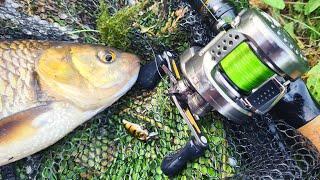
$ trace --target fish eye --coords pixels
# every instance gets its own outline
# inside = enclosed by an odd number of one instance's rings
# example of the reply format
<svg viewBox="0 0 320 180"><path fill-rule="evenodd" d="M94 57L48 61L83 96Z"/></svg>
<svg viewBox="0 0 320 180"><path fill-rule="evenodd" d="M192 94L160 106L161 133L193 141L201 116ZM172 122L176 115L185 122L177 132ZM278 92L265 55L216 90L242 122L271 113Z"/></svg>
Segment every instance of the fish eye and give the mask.
<svg viewBox="0 0 320 180"><path fill-rule="evenodd" d="M106 54L105 59L106 62L112 62L113 58L111 54Z"/></svg>
<svg viewBox="0 0 320 180"><path fill-rule="evenodd" d="M98 56L99 60L103 63L111 63L115 61L116 57L115 53L112 51L102 51L98 53Z"/></svg>

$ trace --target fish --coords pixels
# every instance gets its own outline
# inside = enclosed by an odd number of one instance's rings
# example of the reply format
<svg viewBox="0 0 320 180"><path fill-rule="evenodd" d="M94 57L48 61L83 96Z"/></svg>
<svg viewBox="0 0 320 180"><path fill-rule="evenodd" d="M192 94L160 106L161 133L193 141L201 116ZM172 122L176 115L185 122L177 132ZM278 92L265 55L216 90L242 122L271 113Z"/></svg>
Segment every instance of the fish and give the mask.
<svg viewBox="0 0 320 180"><path fill-rule="evenodd" d="M111 105L127 92L131 89L137 79L140 68L140 60L136 55L120 51L113 48L101 45L82 44L78 43L48 41L26 40L14 40L10 41L0 41L0 166L16 161L42 150L55 143L77 127L91 118Z"/></svg>

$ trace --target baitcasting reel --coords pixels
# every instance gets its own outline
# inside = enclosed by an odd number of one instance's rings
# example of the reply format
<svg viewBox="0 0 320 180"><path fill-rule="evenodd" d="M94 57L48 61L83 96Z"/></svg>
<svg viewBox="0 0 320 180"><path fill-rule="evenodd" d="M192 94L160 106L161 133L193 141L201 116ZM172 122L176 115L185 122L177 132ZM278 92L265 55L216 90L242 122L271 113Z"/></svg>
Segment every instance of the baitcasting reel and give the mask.
<svg viewBox="0 0 320 180"><path fill-rule="evenodd" d="M281 98L285 94L288 83L298 78L308 70L307 60L302 54L300 50L289 35L284 31L276 21L266 14L255 9L250 9L240 13L233 23L232 28L227 31L223 31L216 36L207 46L201 49L194 47L187 50L180 58L180 67L184 78L173 86L173 93L178 93L188 104L192 113L196 115L202 115L210 106L231 120L240 122L245 120L249 120L253 113L263 114L269 111Z"/></svg>
<svg viewBox="0 0 320 180"><path fill-rule="evenodd" d="M176 105L184 119L189 126L194 137L185 147L175 154L170 155L165 158L162 164L162 170L167 175L172 176L178 173L185 165L190 160L192 160L202 155L207 147L207 141L196 122L198 117L213 109L234 122L240 123L250 120L254 114L265 114L284 96L290 83L298 78L308 70L307 60L301 52L293 39L281 28L280 24L267 14L256 9L252 9L244 10L236 16L232 7L224 1L209 1L205 8L215 17L214 29L220 31L214 39L203 48L197 47L193 47L185 51L180 57L180 66L177 66L170 56L170 52L164 56L169 60L168 66L162 66L163 71L169 76L171 84L170 93L173 101ZM227 23L226 19L232 20Z"/></svg>
<svg viewBox="0 0 320 180"><path fill-rule="evenodd" d="M158 75L160 66L169 77L171 83L170 96L191 130L193 136L186 146L178 152L167 156L162 163L162 169L165 174L172 176L176 174L190 161L202 155L208 146L207 141L196 121L199 117L211 110L215 110L229 119L237 123L249 122L253 115L266 113L279 102L286 93L289 85L303 74L309 70L307 61L293 39L281 28L280 24L267 14L256 9L243 10L237 16L233 7L225 0L210 0L205 3L201 0L194 0L190 2L202 15L207 16L209 21L212 25L212 30L217 36L203 48L193 47L185 51L180 57L180 67L176 64L171 53L166 52L161 56L157 56L156 61L144 66L139 75L138 83L146 89L152 89L160 78ZM163 59L167 61L166 66Z"/></svg>

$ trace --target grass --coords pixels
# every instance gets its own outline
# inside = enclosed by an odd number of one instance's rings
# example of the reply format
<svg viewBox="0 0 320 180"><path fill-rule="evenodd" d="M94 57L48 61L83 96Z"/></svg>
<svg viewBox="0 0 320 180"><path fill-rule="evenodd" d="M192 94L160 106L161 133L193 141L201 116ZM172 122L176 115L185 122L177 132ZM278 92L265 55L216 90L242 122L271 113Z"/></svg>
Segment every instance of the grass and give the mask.
<svg viewBox="0 0 320 180"><path fill-rule="evenodd" d="M287 30L293 32L292 36L293 35L309 60L310 66L313 66L319 62L320 56L319 46L320 42L320 25L319 20L320 14L320 10L319 8L308 15L305 15L306 2L304 3L293 1L286 1L286 8L282 11L271 11L273 16L285 26L291 23L292 24L288 26Z"/></svg>

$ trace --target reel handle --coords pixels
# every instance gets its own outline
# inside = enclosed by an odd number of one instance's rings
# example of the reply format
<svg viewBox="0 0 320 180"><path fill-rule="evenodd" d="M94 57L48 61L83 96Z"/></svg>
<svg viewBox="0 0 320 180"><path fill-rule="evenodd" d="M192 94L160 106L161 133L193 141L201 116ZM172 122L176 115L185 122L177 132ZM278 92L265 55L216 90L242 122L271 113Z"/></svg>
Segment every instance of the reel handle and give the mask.
<svg viewBox="0 0 320 180"><path fill-rule="evenodd" d="M149 90L151 90L155 88L161 80L161 77L164 73L161 67L164 65L167 65L167 61L166 61L165 57L161 56L162 55L157 55L154 61L152 61L147 64L143 65L139 72L138 78L137 80L137 84L144 89Z"/></svg>
<svg viewBox="0 0 320 180"><path fill-rule="evenodd" d="M196 144L192 138L182 149L179 150L175 153L167 155L163 160L161 166L161 168L164 174L170 177L177 175L186 165L189 161L192 161L203 155L206 149L207 149L207 145L206 147Z"/></svg>

